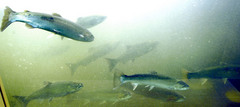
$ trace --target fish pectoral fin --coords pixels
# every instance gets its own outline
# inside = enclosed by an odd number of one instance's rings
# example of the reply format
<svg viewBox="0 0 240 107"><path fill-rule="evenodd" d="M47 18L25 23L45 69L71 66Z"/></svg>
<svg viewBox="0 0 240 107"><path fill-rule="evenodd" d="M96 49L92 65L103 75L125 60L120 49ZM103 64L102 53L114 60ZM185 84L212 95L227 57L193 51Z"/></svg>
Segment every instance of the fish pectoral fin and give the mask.
<svg viewBox="0 0 240 107"><path fill-rule="evenodd" d="M52 84L52 83L48 81L44 81L43 84L47 86L44 87L46 87Z"/></svg>
<svg viewBox="0 0 240 107"><path fill-rule="evenodd" d="M26 23L25 26L30 29L31 29L35 28L31 25Z"/></svg>
<svg viewBox="0 0 240 107"><path fill-rule="evenodd" d="M62 17L60 14L54 13L51 15L55 16Z"/></svg>
<svg viewBox="0 0 240 107"><path fill-rule="evenodd" d="M53 98L52 96L48 101L49 102L51 102Z"/></svg>
<svg viewBox="0 0 240 107"><path fill-rule="evenodd" d="M225 85L227 81L227 78L224 78L223 81Z"/></svg>
<svg viewBox="0 0 240 107"><path fill-rule="evenodd" d="M137 88L138 84L139 83L132 83L133 89L133 91Z"/></svg>
<svg viewBox="0 0 240 107"><path fill-rule="evenodd" d="M201 79L202 81L201 85L204 85L207 81L209 79Z"/></svg>
<svg viewBox="0 0 240 107"><path fill-rule="evenodd" d="M63 38L65 37L61 36L61 40L65 39Z"/></svg>
<svg viewBox="0 0 240 107"><path fill-rule="evenodd" d="M149 91L151 91L154 87L155 86L150 86Z"/></svg>

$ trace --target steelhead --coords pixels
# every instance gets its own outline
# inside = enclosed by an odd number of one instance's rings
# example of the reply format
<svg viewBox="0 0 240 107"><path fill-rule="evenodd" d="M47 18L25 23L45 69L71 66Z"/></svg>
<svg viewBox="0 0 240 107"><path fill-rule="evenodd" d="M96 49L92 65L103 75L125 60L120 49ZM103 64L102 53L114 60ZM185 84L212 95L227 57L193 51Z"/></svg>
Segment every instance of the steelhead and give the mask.
<svg viewBox="0 0 240 107"><path fill-rule="evenodd" d="M4 31L11 23L16 22L22 22L27 24L25 25L31 28L37 28L52 32L56 34L58 34L64 37L70 38L74 40L86 42L90 42L94 40L94 36L86 29L75 23L61 17L60 15L56 14L51 15L42 13L32 12L28 11L22 12L16 12L11 9L8 7L5 8L4 14L3 21L2 19L1 31Z"/></svg>
<svg viewBox="0 0 240 107"><path fill-rule="evenodd" d="M198 79L202 79L200 78L209 79L225 79L224 81L225 83L227 79L240 79L240 65L223 65L221 66L216 66L210 67L200 70L196 72L190 72L184 69L182 71L183 73L183 77L187 79L193 79L191 78ZM204 83L202 83L203 85L206 81L205 79Z"/></svg>
<svg viewBox="0 0 240 107"><path fill-rule="evenodd" d="M139 85L137 89L133 90L132 91L133 86L129 83L122 85L121 88L122 89L126 90L132 93L138 94L146 97L155 99L159 100L163 102L182 102L184 101L186 97L182 95L177 93L177 92L170 90L159 88L156 87L150 91L149 90L145 85Z"/></svg>
<svg viewBox="0 0 240 107"><path fill-rule="evenodd" d="M146 87L150 87L149 90L150 91L155 87L171 90L185 90L189 89L189 84L188 86L185 82L168 77L162 75L154 74L156 73L146 74L142 74L126 75L120 72L115 72L114 75L114 85L115 89L122 85L123 84L127 83L131 83L133 86L133 90L135 90L136 89L138 85L145 85Z"/></svg>
<svg viewBox="0 0 240 107"><path fill-rule="evenodd" d="M97 47L94 47L95 49L90 48L89 51L94 51L90 53L89 56L85 57L85 58L73 63L66 63L66 65L70 68L71 72L71 75L75 75L74 74L79 66L85 66L101 57L111 52L116 49L119 44L119 42L115 42L117 43L107 44L101 45Z"/></svg>
<svg viewBox="0 0 240 107"><path fill-rule="evenodd" d="M59 82L51 83L49 82L45 87L38 90L31 94L32 95L26 96L12 96L14 97L21 102L22 102L24 107L26 107L28 103L32 100L37 99L50 99L51 102L52 98L57 97L62 97L72 93L74 93L80 90L83 86L83 84L81 83L79 83L68 81L64 82Z"/></svg>
<svg viewBox="0 0 240 107"><path fill-rule="evenodd" d="M108 62L109 66L109 70L112 71L115 66L119 63L121 62L124 63L130 60L134 61L136 58L144 55L150 52L156 48L158 44L158 42L143 42L145 43L141 43L136 45L131 46L127 46L127 50L126 50L125 54L122 55L115 59L107 58L106 59Z"/></svg>

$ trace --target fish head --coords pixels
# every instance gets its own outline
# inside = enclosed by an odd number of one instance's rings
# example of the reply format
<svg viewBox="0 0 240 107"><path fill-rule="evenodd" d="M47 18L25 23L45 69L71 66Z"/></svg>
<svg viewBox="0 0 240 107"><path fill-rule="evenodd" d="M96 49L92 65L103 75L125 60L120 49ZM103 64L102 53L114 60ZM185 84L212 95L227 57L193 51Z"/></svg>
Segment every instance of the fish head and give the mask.
<svg viewBox="0 0 240 107"><path fill-rule="evenodd" d="M182 96L179 98L178 99L176 102L183 102L185 100L185 96Z"/></svg>
<svg viewBox="0 0 240 107"><path fill-rule="evenodd" d="M83 32L79 32L76 36L75 40L87 42L90 42L94 40L94 36L91 34L92 33L87 30Z"/></svg>
<svg viewBox="0 0 240 107"><path fill-rule="evenodd" d="M82 83L78 83L74 82L70 84L69 84L67 88L67 91L71 93L78 91L83 87L83 84Z"/></svg>
<svg viewBox="0 0 240 107"><path fill-rule="evenodd" d="M177 81L177 84L174 85L174 89L177 90L185 90L189 89L189 85L182 81Z"/></svg>

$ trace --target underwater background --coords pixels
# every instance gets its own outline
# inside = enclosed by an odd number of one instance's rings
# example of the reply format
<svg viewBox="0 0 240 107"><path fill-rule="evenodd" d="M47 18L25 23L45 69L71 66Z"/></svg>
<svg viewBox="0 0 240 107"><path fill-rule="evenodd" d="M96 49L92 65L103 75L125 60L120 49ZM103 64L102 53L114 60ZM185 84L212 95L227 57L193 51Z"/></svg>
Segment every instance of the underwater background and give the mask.
<svg viewBox="0 0 240 107"><path fill-rule="evenodd" d="M193 71L223 64L240 65L240 1L236 0L158 0L137 1L137 0L126 1L114 0L79 0L57 1L41 0L37 1L25 0L3 0L0 5L0 17L3 18L5 5L11 7L14 11L21 12L25 10L50 14L57 13L66 19L75 22L78 17L93 15L102 15L107 16L105 21L89 30L95 37L94 41L90 42L83 42L71 40L67 38L61 39L61 37L53 33L38 29L28 29L24 23L17 22L10 25L4 32L0 32L0 74L11 106L16 107L21 107L21 103L12 96L27 96L39 89L45 86L44 82L74 81L83 83L84 87L77 92L63 97L59 97L53 98L51 102L47 99L39 100L40 99L30 101L27 107L37 107L41 106L48 107L70 107L95 106L99 107L112 106L120 107L124 106L128 107L139 106L203 106L207 107L228 106L236 103L226 97L227 93L232 91L236 92L234 98L240 101L239 92L228 82L224 84L222 80L218 79L208 80L205 84L201 85L201 80L197 79L192 79L186 82L191 89L182 91L173 91L184 97L184 101L179 102L165 100L168 96L163 95L163 98L155 98L154 95L141 95L142 92L138 93L131 92L131 97L121 101L115 98L119 93L112 93L113 85L113 75L118 69L128 75L148 73L155 71L159 74L182 80L182 69L187 69ZM129 51L127 46L138 47L140 43L144 49L144 44L158 42L157 46L151 51L124 63L118 63L112 71L109 70L109 65L106 58L117 58ZM87 64L79 66L73 76L67 64L78 62L91 55L100 50L106 50L106 54L93 59ZM119 45L107 51L105 46L112 46L117 43ZM49 38L50 34L54 36Z"/></svg>

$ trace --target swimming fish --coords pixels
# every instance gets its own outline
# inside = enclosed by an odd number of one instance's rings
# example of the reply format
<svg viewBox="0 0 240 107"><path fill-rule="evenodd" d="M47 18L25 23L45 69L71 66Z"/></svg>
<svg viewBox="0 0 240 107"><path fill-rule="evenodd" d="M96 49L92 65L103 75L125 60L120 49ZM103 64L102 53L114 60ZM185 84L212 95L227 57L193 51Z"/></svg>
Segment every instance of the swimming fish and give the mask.
<svg viewBox="0 0 240 107"><path fill-rule="evenodd" d="M51 99L48 101L50 101L55 97L62 97L72 93L74 93L80 90L83 86L83 84L81 83L74 82L70 81L66 81L64 82L59 82L51 83L49 82L45 87L38 90L31 94L32 95L26 96L12 96L15 98L21 102L22 102L24 107L26 107L28 103L32 100L37 99Z"/></svg>
<svg viewBox="0 0 240 107"><path fill-rule="evenodd" d="M142 74L126 75L121 72L115 72L114 75L114 89L118 88L120 86L125 83L131 83L133 86L133 90L135 90L136 89L138 85L145 85L146 87L150 87L149 90L150 91L155 87L171 90L185 90L189 89L189 84L188 86L185 82L178 80L165 76L151 73L152 74Z"/></svg>
<svg viewBox="0 0 240 107"><path fill-rule="evenodd" d="M66 65L70 68L72 76L75 72L76 72L77 68L82 65L83 66L85 66L101 57L113 51L119 44L119 42L115 42L117 43L107 44L101 45L97 47L95 47L94 52L93 50L92 48L88 50L91 51L93 51L93 52L90 52L92 53L88 55L90 56L85 57L85 58L73 63L66 63Z"/></svg>
<svg viewBox="0 0 240 107"><path fill-rule="evenodd" d="M129 92L127 91L123 91L107 90L96 90L92 91L84 91L84 92L82 91L71 96L71 99L69 99L69 102L73 102L70 100L75 99L79 99L84 100L83 106L84 105L85 105L93 103L97 103L102 104L107 103L114 104L120 102L125 101L131 98L132 96L133 95Z"/></svg>
<svg viewBox="0 0 240 107"><path fill-rule="evenodd" d="M210 67L200 70L196 72L190 72L185 69L182 70L183 74L183 78L189 79L193 78L198 79L206 78L204 79L224 79L224 83L226 83L227 79L240 79L240 66L238 65L224 65L220 66L216 66ZM206 80L201 84L203 84L208 80Z"/></svg>
<svg viewBox="0 0 240 107"><path fill-rule="evenodd" d="M156 87L150 91L149 91L148 87L147 87L144 85L140 85L134 90L132 90L133 86L129 83L127 83L123 85L122 84L121 89L128 91L132 93L138 94L146 97L155 99L159 100L163 102L182 102L184 101L186 97L172 90L169 90L161 88Z"/></svg>
<svg viewBox="0 0 240 107"><path fill-rule="evenodd" d="M105 16L101 16L95 15L93 16L79 17L77 21L77 24L80 25L82 26L80 27L89 28L90 28L99 24L103 22L107 17Z"/></svg>
<svg viewBox="0 0 240 107"><path fill-rule="evenodd" d="M59 14L54 14L52 15L41 13L27 11L23 12L16 12L11 9L8 7L5 8L4 14L3 21L2 19L1 31L4 31L11 23L16 22L21 22L26 23L26 26L30 28L37 28L52 32L56 34L58 34L64 37L70 38L74 40L86 42L90 42L94 40L94 36L88 30L84 28L79 25L61 17Z"/></svg>
<svg viewBox="0 0 240 107"><path fill-rule="evenodd" d="M112 71L113 68L120 62L124 63L130 60L134 61L135 59L136 58L144 55L150 52L156 48L158 44L158 42L143 42L145 43L136 44L138 45L128 46L126 51L125 54L122 55L115 59L107 58L106 59L108 62L109 66L109 70Z"/></svg>

